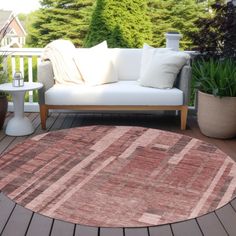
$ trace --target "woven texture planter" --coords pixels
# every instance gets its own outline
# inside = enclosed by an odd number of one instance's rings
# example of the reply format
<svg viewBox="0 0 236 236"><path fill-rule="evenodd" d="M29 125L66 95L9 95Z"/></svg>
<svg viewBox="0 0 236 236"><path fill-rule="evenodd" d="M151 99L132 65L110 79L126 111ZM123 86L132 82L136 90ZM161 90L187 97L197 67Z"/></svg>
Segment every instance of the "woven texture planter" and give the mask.
<svg viewBox="0 0 236 236"><path fill-rule="evenodd" d="M204 135L215 138L223 138L221 139L231 138L236 136L236 97L216 97L212 95L204 93L199 91L198 94L198 123L201 131Z"/></svg>

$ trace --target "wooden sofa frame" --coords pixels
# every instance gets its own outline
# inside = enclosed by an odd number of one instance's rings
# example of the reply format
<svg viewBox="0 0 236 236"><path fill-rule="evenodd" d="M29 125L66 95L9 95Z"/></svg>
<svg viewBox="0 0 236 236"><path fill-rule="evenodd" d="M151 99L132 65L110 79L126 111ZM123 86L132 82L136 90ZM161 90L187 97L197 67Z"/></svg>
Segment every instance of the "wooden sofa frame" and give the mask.
<svg viewBox="0 0 236 236"><path fill-rule="evenodd" d="M81 106L75 105L77 106L51 105L41 104L40 107L40 111L41 125L42 129L46 129L46 122L48 115L48 113L49 109L64 110L69 110L90 111L149 111L166 110L180 111L181 113L181 130L185 130L187 122L188 106L182 105L184 106Z"/></svg>

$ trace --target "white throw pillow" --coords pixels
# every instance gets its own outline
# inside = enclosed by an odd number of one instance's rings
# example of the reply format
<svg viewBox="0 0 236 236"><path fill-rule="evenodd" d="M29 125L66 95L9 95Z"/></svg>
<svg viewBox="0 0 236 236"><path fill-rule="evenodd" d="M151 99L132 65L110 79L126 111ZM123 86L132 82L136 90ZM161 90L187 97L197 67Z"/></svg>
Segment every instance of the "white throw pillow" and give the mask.
<svg viewBox="0 0 236 236"><path fill-rule="evenodd" d="M142 77L147 67L151 61L153 56L157 53L164 53L169 52L172 50L169 48L155 48L151 46L147 45L149 44L144 43L142 51L141 65L140 72L140 78Z"/></svg>
<svg viewBox="0 0 236 236"><path fill-rule="evenodd" d="M89 49L84 49L86 50L82 53L77 53L76 57L75 58L75 62L86 84L92 86L99 85L107 83L117 82L118 78L117 73L111 60L107 46L107 42L105 41Z"/></svg>
<svg viewBox="0 0 236 236"><path fill-rule="evenodd" d="M172 88L174 84L176 78L178 74L182 67L186 64L187 60L191 57L187 54L183 52L167 51L169 52L158 52L158 51L154 53L153 54L151 58L140 75L140 77L139 81L140 85L148 87L161 88L161 89L166 88Z"/></svg>

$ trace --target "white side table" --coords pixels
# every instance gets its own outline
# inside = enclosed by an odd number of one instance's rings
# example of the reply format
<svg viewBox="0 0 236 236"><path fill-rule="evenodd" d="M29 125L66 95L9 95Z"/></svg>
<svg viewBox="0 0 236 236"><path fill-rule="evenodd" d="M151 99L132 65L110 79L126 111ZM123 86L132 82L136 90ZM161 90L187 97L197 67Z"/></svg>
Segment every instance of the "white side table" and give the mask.
<svg viewBox="0 0 236 236"><path fill-rule="evenodd" d="M6 130L6 134L12 136L22 136L31 134L35 131L31 122L28 118L24 116L24 97L26 92L42 88L44 84L32 82L34 83L25 82L23 87L13 87L11 83L0 84L0 91L11 93L13 97L14 111L14 116L7 124Z"/></svg>

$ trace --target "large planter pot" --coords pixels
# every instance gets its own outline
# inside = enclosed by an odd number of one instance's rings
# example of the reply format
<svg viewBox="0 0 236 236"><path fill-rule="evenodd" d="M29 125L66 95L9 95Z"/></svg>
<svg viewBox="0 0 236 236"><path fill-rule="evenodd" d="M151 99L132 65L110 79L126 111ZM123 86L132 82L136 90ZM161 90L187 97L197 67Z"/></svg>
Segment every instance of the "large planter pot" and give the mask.
<svg viewBox="0 0 236 236"><path fill-rule="evenodd" d="M8 105L7 97L4 95L0 95L0 128L1 130L4 124L5 119L7 111Z"/></svg>
<svg viewBox="0 0 236 236"><path fill-rule="evenodd" d="M199 91L198 94L198 123L201 131L204 135L215 138L223 138L221 139L231 138L236 136L236 97L216 97L212 95L204 93Z"/></svg>

